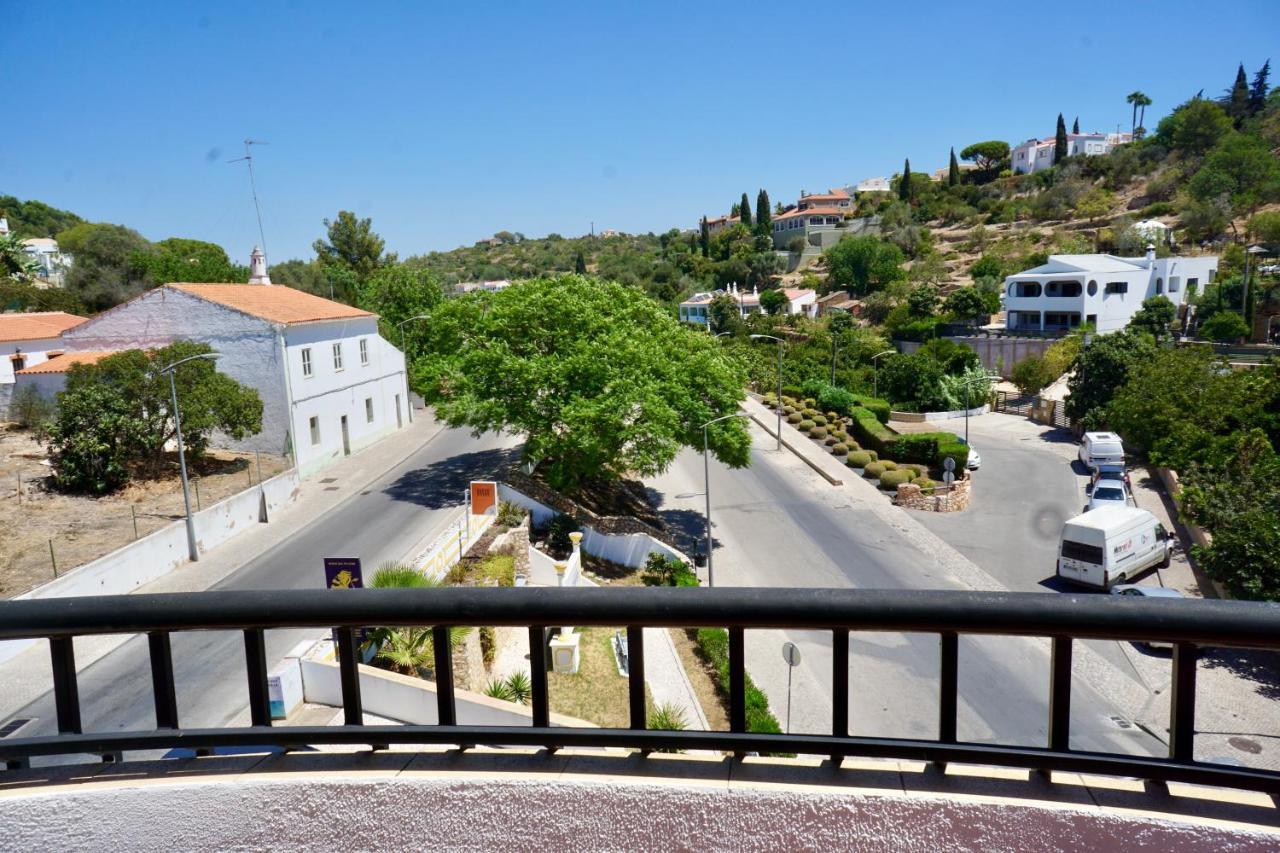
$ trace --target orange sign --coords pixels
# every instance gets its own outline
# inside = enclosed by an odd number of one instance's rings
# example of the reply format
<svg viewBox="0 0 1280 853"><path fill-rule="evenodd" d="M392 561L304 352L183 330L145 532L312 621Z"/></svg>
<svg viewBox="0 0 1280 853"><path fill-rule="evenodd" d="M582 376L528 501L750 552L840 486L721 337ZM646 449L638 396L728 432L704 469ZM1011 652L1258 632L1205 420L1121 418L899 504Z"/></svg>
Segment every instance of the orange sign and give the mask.
<svg viewBox="0 0 1280 853"><path fill-rule="evenodd" d="M486 514L496 509L497 497L496 482L473 481L470 485L471 495L471 514L476 515Z"/></svg>

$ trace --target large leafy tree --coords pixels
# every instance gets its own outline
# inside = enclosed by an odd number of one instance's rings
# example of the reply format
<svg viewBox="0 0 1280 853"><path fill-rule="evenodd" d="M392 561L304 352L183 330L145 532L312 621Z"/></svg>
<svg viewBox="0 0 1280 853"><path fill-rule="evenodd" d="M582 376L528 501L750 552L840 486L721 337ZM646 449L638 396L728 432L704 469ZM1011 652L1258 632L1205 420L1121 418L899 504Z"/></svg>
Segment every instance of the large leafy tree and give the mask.
<svg viewBox="0 0 1280 853"><path fill-rule="evenodd" d="M975 177L981 182L985 182L995 179L1003 169L1007 168L1009 163L1010 149L1007 142L995 140L974 143L964 148L960 153L960 158L968 162L973 162L977 167Z"/></svg>
<svg viewBox="0 0 1280 853"><path fill-rule="evenodd" d="M406 345L406 357L411 359L417 352L422 336L422 325L427 321L411 319L425 316L444 299L442 289L435 275L429 271L404 264L382 266L370 276L360 289L359 306L379 315L381 336L397 345L404 341Z"/></svg>
<svg viewBox="0 0 1280 853"><path fill-rule="evenodd" d="M216 244L198 240L174 237L156 242L146 250L139 251L132 260L133 265L144 271L150 285L160 285L176 282L246 282L249 272L246 267L232 263L223 248Z"/></svg>
<svg viewBox="0 0 1280 853"><path fill-rule="evenodd" d="M771 315L777 315L783 313L789 305L789 300L785 293L780 289L772 289L764 291L760 295L760 304L762 309Z"/></svg>
<svg viewBox="0 0 1280 853"><path fill-rule="evenodd" d="M903 266L905 259L901 250L895 245L873 236L855 236L842 239L825 254L829 283L834 286L851 290L860 295L880 290L893 283L904 280L907 274Z"/></svg>
<svg viewBox="0 0 1280 853"><path fill-rule="evenodd" d="M1197 157L1204 155L1214 147L1222 137L1231 132L1232 127L1230 118L1219 105L1208 100L1197 98L1186 103L1160 121L1157 131L1157 138L1165 144L1181 152Z"/></svg>
<svg viewBox="0 0 1280 853"><path fill-rule="evenodd" d="M1139 309L1130 320L1130 326L1136 329L1145 331L1150 334L1158 341L1162 338L1170 335L1173 323L1177 315L1177 308L1165 295L1156 295L1144 301Z"/></svg>
<svg viewBox="0 0 1280 853"><path fill-rule="evenodd" d="M1125 384L1132 370L1141 363L1153 359L1157 351L1151 336L1133 329L1093 337L1091 345L1082 348L1073 365L1074 372L1068 383L1069 394L1066 400L1066 412L1074 420L1080 420L1090 429L1106 426L1107 420L1107 408L1116 392Z"/></svg>
<svg viewBox="0 0 1280 853"><path fill-rule="evenodd" d="M337 266L345 268L353 273L359 281L364 281L378 268L385 264L395 262L395 256L384 254L385 242L372 228L371 218L359 219L352 211L339 211L337 219L332 221L325 219L326 237L315 241L313 247L321 264L327 267Z"/></svg>
<svg viewBox="0 0 1280 853"><path fill-rule="evenodd" d="M90 365L75 365L68 371L66 389L58 395L59 412L49 435L56 483L63 489L101 494L118 488L136 471L155 476L165 466L164 448L175 436L169 377L160 369L183 358L213 351L207 344L180 341L152 351L127 350ZM262 403L256 391L217 371L213 361L198 359L180 366L174 373L186 452L195 460L204 454L215 429L236 440L259 431L262 424Z"/></svg>
<svg viewBox="0 0 1280 853"><path fill-rule="evenodd" d="M628 473L649 476L666 469L681 447L702 447L702 423L734 411L744 394L745 370L708 335L683 327L641 292L614 283L565 275L553 278L536 278L499 292L449 300L437 307L426 327L426 354L414 364L413 382L448 425L523 434L525 457L537 463L553 487L571 489L592 480L616 478ZM709 429L710 447L717 457L733 467L749 464L749 436L739 419L728 419Z"/></svg>
<svg viewBox="0 0 1280 853"><path fill-rule="evenodd" d="M992 314L999 310L999 297L994 293L975 287L961 287L951 292L946 298L943 304L944 309L957 320L964 322L987 321Z"/></svg>
<svg viewBox="0 0 1280 853"><path fill-rule="evenodd" d="M0 215L6 218L13 233L22 237L53 237L59 233L84 222L79 216L69 211L58 209L37 200L22 201L11 195L0 195Z"/></svg>
<svg viewBox="0 0 1280 853"><path fill-rule="evenodd" d="M1208 201L1226 195L1237 211L1251 212L1263 204L1280 198L1280 161L1261 138L1245 134L1231 134L1209 153L1202 168L1194 175L1188 186L1189 194L1198 201Z"/></svg>
<svg viewBox="0 0 1280 853"><path fill-rule="evenodd" d="M153 285L147 270L139 261L150 249L150 243L137 232L122 226L102 223L83 223L60 233L57 238L61 251L72 254L73 261L65 280L66 288L77 295L90 311L105 310L139 294Z"/></svg>

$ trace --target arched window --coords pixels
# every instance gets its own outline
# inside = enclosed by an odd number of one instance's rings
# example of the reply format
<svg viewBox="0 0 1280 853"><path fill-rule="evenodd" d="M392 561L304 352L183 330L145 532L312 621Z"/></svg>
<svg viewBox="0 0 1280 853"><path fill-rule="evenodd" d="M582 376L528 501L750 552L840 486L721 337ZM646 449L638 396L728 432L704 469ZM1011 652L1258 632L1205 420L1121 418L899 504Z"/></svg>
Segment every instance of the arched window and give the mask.
<svg viewBox="0 0 1280 853"><path fill-rule="evenodd" d="M1087 291L1089 296L1095 296L1098 288L1096 280L1092 280L1088 282Z"/></svg>
<svg viewBox="0 0 1280 853"><path fill-rule="evenodd" d="M1164 290L1163 279L1158 277L1156 281L1156 294L1163 294Z"/></svg>

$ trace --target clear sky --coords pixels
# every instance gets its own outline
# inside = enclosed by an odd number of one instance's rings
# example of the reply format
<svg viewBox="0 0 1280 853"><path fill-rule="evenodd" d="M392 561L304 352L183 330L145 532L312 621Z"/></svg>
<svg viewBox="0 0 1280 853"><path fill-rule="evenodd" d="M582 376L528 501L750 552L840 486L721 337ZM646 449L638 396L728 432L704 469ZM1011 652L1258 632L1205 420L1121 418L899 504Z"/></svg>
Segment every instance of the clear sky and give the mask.
<svg viewBox="0 0 1280 853"><path fill-rule="evenodd" d="M216 241L242 262L258 238L243 165L230 165L246 136L268 141L255 159L270 258L312 257L310 245L340 208L371 217L390 249L406 255L471 243L500 229L571 236L605 228L641 231L694 226L700 214L722 214L741 193L765 187L773 201L900 170L905 156L920 171L944 167L949 149L992 137L1013 142L1052 132L1059 111L1086 130L1129 129L1126 94L1138 88L1153 98L1146 125L1198 90L1215 96L1229 85L1241 60L1250 76L1270 56L1280 79L1280 1L1232 2L880 3L516 3L140 2L33 2L0 4L0 73L6 106L0 153L0 193L39 199L94 220L128 224L153 240L178 235Z"/></svg>

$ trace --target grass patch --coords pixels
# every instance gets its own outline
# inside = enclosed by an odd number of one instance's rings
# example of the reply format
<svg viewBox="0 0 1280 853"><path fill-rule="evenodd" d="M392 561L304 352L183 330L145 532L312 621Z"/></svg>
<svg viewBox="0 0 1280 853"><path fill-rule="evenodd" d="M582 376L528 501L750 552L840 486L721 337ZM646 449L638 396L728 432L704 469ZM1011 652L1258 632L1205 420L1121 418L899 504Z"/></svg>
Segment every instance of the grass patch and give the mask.
<svg viewBox="0 0 1280 853"><path fill-rule="evenodd" d="M603 727L626 728L630 725L628 679L618 674L612 647L613 629L605 627L580 628L580 666L577 674L548 672L548 694L551 711L588 721Z"/></svg>

